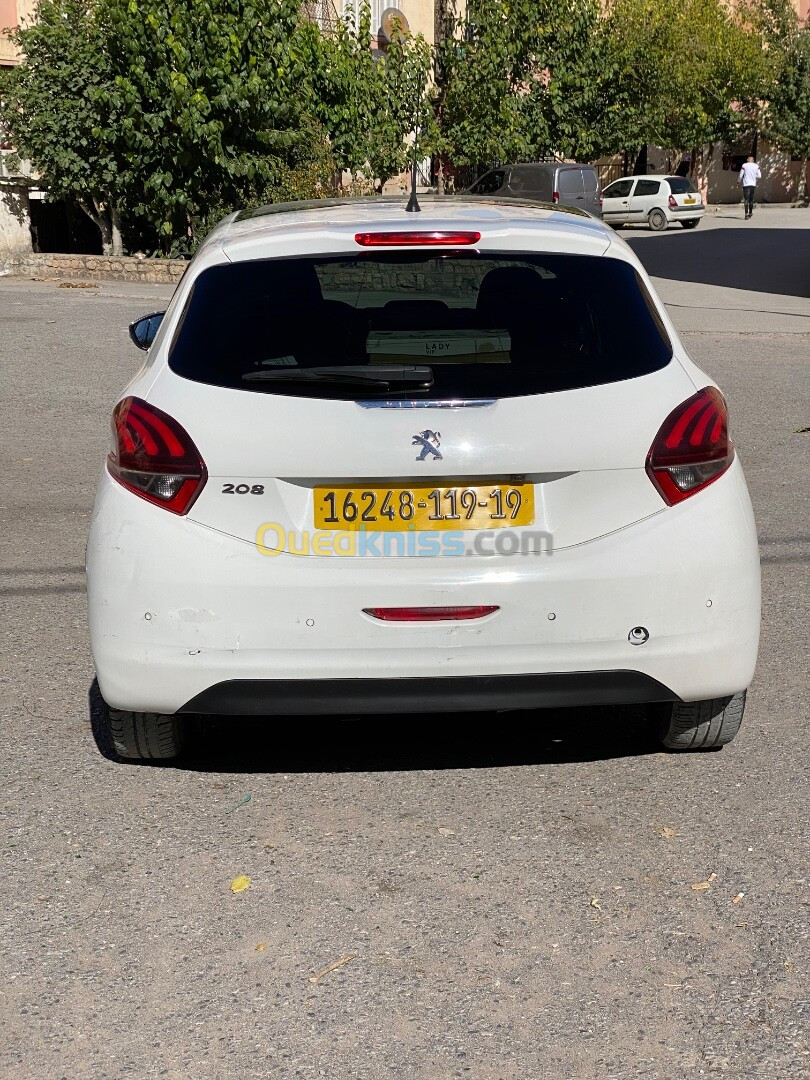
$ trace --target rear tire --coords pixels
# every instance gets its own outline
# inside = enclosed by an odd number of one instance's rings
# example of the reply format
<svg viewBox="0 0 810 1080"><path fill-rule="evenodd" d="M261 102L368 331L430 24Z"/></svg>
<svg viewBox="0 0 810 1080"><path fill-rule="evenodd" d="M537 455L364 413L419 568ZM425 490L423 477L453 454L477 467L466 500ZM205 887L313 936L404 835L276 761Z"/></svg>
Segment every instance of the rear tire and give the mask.
<svg viewBox="0 0 810 1080"><path fill-rule="evenodd" d="M730 697L692 702L675 702L662 707L657 714L659 739L666 748L676 750L702 750L720 747L732 741L740 729L745 707L746 691L741 691Z"/></svg>
<svg viewBox="0 0 810 1080"><path fill-rule="evenodd" d="M668 223L667 217L663 210L655 208L648 214L648 223L651 230L656 231L662 231L666 230Z"/></svg>
<svg viewBox="0 0 810 1080"><path fill-rule="evenodd" d="M610 227L614 230L617 231L621 230L624 226L625 223L621 222L609 222Z"/></svg>
<svg viewBox="0 0 810 1080"><path fill-rule="evenodd" d="M700 218L694 218L696 219L685 220L680 223L684 229L693 229L697 227L700 222Z"/></svg>
<svg viewBox="0 0 810 1080"><path fill-rule="evenodd" d="M183 742L181 720L176 716L148 713L129 712L106 707L106 724L114 751L120 758L132 760L166 760L175 758L182 752Z"/></svg>

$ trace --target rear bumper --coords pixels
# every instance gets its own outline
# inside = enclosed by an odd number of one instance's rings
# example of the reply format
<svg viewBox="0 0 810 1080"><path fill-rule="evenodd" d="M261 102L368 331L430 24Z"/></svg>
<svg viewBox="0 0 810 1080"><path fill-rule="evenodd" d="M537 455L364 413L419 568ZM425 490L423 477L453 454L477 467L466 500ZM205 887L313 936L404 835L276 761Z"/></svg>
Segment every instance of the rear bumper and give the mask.
<svg viewBox="0 0 810 1080"><path fill-rule="evenodd" d="M705 212L705 205L701 203L693 205L682 205L672 208L668 208L668 215L671 220L677 220L703 217Z"/></svg>
<svg viewBox="0 0 810 1080"><path fill-rule="evenodd" d="M402 708L476 708L474 688L485 691L486 708L515 708L514 700L543 704L605 701L637 701L641 681L623 690L626 673L644 677L673 698L695 700L735 693L749 686L755 665L759 631L759 564L752 510L739 461L725 475L692 499L590 542L545 553L444 558L261 557L254 546L146 504L103 475L88 544L88 602L92 648L101 692L111 707L147 712L218 711L296 712L329 710L356 712L364 694L375 701L369 711L380 711L381 690ZM362 613L365 606L496 605L496 613L470 622L382 623ZM645 645L632 645L628 634L637 625L649 630ZM230 704L222 684L236 684L243 702ZM515 677L547 677L521 684ZM504 681L475 682L481 676Z"/></svg>
<svg viewBox="0 0 810 1080"><path fill-rule="evenodd" d="M179 709L180 713L220 715L293 715L384 714L436 712L465 712L677 701L677 695L647 675L634 671L582 672L488 676L381 679L277 680L237 680L222 682L205 690Z"/></svg>

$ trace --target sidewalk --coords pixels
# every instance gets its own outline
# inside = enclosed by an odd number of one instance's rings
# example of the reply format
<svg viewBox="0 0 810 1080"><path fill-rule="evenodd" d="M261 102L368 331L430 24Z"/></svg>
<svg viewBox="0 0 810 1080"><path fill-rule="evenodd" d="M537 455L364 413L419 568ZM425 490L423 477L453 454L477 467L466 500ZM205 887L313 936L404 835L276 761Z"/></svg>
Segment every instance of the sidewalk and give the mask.
<svg viewBox="0 0 810 1080"><path fill-rule="evenodd" d="M756 202L753 218L745 224L750 226L761 222L759 216L760 212L767 217L767 223L771 226L775 223L795 226L797 217L806 223L798 227L810 227L810 207L795 207L790 204L780 203L762 203ZM741 196L739 203L731 204L708 204L704 218L699 228L703 227L712 220L744 220L744 210Z"/></svg>

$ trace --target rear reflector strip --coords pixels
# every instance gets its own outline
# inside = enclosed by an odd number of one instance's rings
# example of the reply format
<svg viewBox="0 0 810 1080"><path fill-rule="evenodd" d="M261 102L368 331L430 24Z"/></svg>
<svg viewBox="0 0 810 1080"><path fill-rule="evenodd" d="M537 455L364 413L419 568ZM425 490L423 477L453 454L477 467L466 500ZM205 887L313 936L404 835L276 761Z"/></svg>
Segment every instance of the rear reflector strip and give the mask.
<svg viewBox="0 0 810 1080"><path fill-rule="evenodd" d="M382 607L364 608L363 612L378 620L396 622L454 621L478 619L493 613L499 609L497 605L483 605L479 606L415 607Z"/></svg>
<svg viewBox="0 0 810 1080"><path fill-rule="evenodd" d="M480 232L449 232L435 231L431 232L413 231L399 231L395 232L369 232L355 234L356 244L365 247L433 246L467 246L475 244L480 240L481 236Z"/></svg>

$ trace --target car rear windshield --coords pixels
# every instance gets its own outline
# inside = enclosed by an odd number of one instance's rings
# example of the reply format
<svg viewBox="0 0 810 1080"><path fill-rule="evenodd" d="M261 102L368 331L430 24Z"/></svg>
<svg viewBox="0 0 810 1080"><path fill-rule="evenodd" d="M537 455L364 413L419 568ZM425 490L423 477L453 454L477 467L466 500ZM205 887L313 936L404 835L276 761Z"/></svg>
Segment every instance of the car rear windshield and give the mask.
<svg viewBox="0 0 810 1080"><path fill-rule="evenodd" d="M170 350L169 365L177 374L197 382L255 392L362 401L375 396L440 399L513 397L605 384L643 375L665 367L673 349L645 286L632 266L613 258L559 254L438 253L434 252L381 253L252 261L217 266L203 271L194 283ZM374 369L429 368L430 388L394 381L388 389L374 383ZM332 382L326 369L344 366Z"/></svg>
<svg viewBox="0 0 810 1080"><path fill-rule="evenodd" d="M681 194L686 194L695 193L697 190L691 181L685 177L675 176L666 178L672 193L676 195Z"/></svg>

